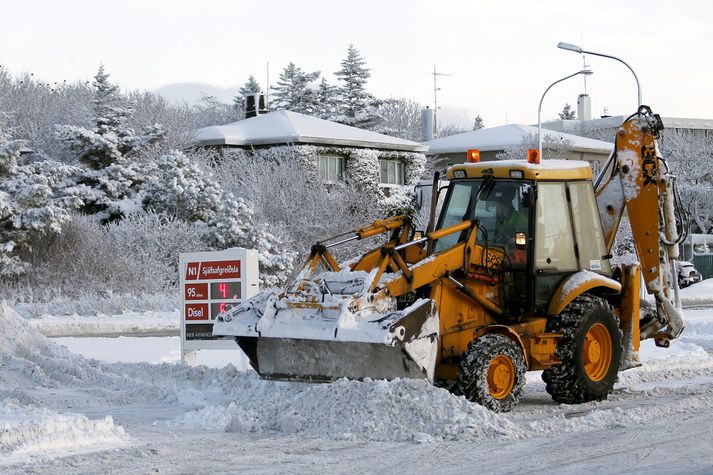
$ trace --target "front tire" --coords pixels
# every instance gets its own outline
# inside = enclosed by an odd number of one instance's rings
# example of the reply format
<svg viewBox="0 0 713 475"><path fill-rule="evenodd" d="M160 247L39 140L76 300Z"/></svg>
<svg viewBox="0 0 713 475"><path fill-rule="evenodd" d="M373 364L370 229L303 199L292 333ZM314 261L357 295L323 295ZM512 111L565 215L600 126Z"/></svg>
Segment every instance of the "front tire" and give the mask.
<svg viewBox="0 0 713 475"><path fill-rule="evenodd" d="M517 405L524 388L525 380L525 366L523 354L518 344L506 336L498 334L487 334L471 342L464 356L459 365L459 374L457 384L458 391L468 399L496 412L507 412Z"/></svg>
<svg viewBox="0 0 713 475"><path fill-rule="evenodd" d="M546 384L546 390L557 403L575 404L606 399L616 382L623 349L622 341L623 335L619 325L619 320L606 300L590 295L581 295L572 302L560 315L551 317L547 324L547 331L564 334L557 347L556 354L562 360L561 364L544 371L542 377Z"/></svg>

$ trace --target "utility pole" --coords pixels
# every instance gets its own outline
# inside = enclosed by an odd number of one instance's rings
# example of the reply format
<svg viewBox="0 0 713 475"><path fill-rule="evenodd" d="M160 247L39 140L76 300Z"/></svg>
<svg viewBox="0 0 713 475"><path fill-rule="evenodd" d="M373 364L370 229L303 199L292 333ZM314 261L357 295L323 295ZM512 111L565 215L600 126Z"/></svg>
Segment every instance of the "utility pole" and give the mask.
<svg viewBox="0 0 713 475"><path fill-rule="evenodd" d="M451 74L448 74L437 72L436 66L434 65L433 73L434 83L434 102L433 125L433 134L434 138L438 138L437 115L438 107L437 92L441 89L437 85L437 76L451 76Z"/></svg>

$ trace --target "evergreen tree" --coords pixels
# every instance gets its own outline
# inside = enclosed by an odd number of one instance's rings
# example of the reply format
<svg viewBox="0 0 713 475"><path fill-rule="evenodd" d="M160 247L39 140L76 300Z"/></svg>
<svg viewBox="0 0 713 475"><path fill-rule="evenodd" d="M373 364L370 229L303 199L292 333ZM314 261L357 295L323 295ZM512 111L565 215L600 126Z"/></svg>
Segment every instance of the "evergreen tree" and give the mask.
<svg viewBox="0 0 713 475"><path fill-rule="evenodd" d="M23 141L11 140L0 131L0 277L12 277L24 273L30 266L21 259L31 248L32 238L41 238L47 234L60 232L62 224L69 219L69 210L80 203L73 195L70 189L73 183L70 178L75 168L57 162L47 161L38 161L25 165L18 165L19 153L25 145Z"/></svg>
<svg viewBox="0 0 713 475"><path fill-rule="evenodd" d="M95 113L95 128L91 130L74 126L56 126L56 135L64 144L66 148L75 153L78 160L96 171L114 164L125 164L132 153L136 152L145 146L158 140L164 135L159 126L155 125L142 132L142 134L137 134L127 124L132 114L132 109L122 106L118 86L109 83L108 79L109 75L104 72L104 67L101 65L93 83L94 91L92 101Z"/></svg>
<svg viewBox="0 0 713 475"><path fill-rule="evenodd" d="M572 110L570 103L566 103L562 111L559 115L560 119L565 120L572 120L576 119L576 114L574 110Z"/></svg>
<svg viewBox="0 0 713 475"><path fill-rule="evenodd" d="M271 100L272 105L276 108L307 114L313 114L317 108L316 98L317 94L313 90L309 88L310 83L318 79L320 75L319 71L308 73L303 72L301 68L290 62L280 75L276 86L272 86L274 93Z"/></svg>
<svg viewBox="0 0 713 475"><path fill-rule="evenodd" d="M485 126L482 117L478 114L475 118L473 128L474 131L482 129Z"/></svg>
<svg viewBox="0 0 713 475"><path fill-rule="evenodd" d="M137 134L127 124L132 114L132 109L123 106L118 87L108 81L108 76L101 65L93 83L94 91L92 101L95 113L95 127L91 130L83 127L63 125L56 126L56 136L70 152L74 153L80 163L86 166L81 172L78 182L84 204L82 211L104 221L109 221L122 217L139 206L131 197L133 190L143 179L138 167L132 160L140 150L162 138L164 132L160 126L154 125Z"/></svg>
<svg viewBox="0 0 713 475"><path fill-rule="evenodd" d="M323 77L315 93L316 111L320 116L327 119L337 112L337 87L327 83L326 78Z"/></svg>
<svg viewBox="0 0 713 475"><path fill-rule="evenodd" d="M239 88L238 95L235 96L233 100L236 109L243 111L245 110L245 100L246 96L260 93L262 90L259 84L253 75L250 75L247 82Z"/></svg>
<svg viewBox="0 0 713 475"><path fill-rule="evenodd" d="M353 44L350 44L347 52L347 58L341 62L341 69L334 73L341 82L342 80L342 85L339 89L341 96L341 105L342 113L350 117L356 117L357 114L366 110L370 103L373 102L373 97L365 91L365 86L370 76L370 69L366 67L366 61L362 58L360 54Z"/></svg>

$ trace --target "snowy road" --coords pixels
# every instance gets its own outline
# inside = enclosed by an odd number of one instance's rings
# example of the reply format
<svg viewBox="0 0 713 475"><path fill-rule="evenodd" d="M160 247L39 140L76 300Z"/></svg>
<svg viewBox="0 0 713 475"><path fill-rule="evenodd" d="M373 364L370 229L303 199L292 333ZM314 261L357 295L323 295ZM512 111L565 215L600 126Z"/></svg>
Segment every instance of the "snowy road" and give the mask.
<svg viewBox="0 0 713 475"><path fill-rule="evenodd" d="M688 310L686 336L666 351L645 343L642 351L643 367L623 372L613 394L606 402L573 406L556 405L549 398L537 373L530 374L522 402L512 414L498 415L421 382L340 382L329 385L266 382L230 367L221 369L189 368L174 364L101 363L84 360L47 340L5 308L0 323L9 331L0 337L0 401L13 401L0 411L0 472L118 473L206 473L349 473L378 472L449 473L478 472L621 473L713 473L713 351L713 309Z"/></svg>

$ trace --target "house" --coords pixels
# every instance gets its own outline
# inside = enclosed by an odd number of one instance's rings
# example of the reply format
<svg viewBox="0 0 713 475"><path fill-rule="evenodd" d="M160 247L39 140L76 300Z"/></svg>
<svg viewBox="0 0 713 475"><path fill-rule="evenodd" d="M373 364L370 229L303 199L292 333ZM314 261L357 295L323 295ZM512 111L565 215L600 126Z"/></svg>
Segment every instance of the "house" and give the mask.
<svg viewBox="0 0 713 475"><path fill-rule="evenodd" d="M424 171L426 146L418 143L290 111L278 110L229 124L198 129L196 137L197 143L202 146L219 147L223 151L236 148L257 156L273 157L278 156L293 158L317 170L323 182L330 183L346 181L368 188L377 184L381 189L402 185L412 185L417 183Z"/></svg>
<svg viewBox="0 0 713 475"><path fill-rule="evenodd" d="M495 160L497 155L509 149L517 149L530 142L529 148L537 148L537 127L521 124L509 124L501 126L481 129L432 140L426 143L429 147L429 164L433 169L442 171L450 165L465 162L467 151L471 149L479 149L481 161ZM558 158L582 160L592 163L595 169L606 161L613 149L613 143L543 129L543 158L549 158L548 149L558 150L558 144L562 144L562 155ZM526 150L522 150L523 158L526 159Z"/></svg>
<svg viewBox="0 0 713 475"><path fill-rule="evenodd" d="M617 116L605 116L593 119L577 120L562 120L550 121L542 124L543 127L552 130L575 133L596 131L605 134L609 134L613 135L619 126L626 120L627 116L619 115ZM680 117L662 117L662 121L666 130L672 130L676 132L688 134L695 137L713 137L713 119L682 118Z"/></svg>

